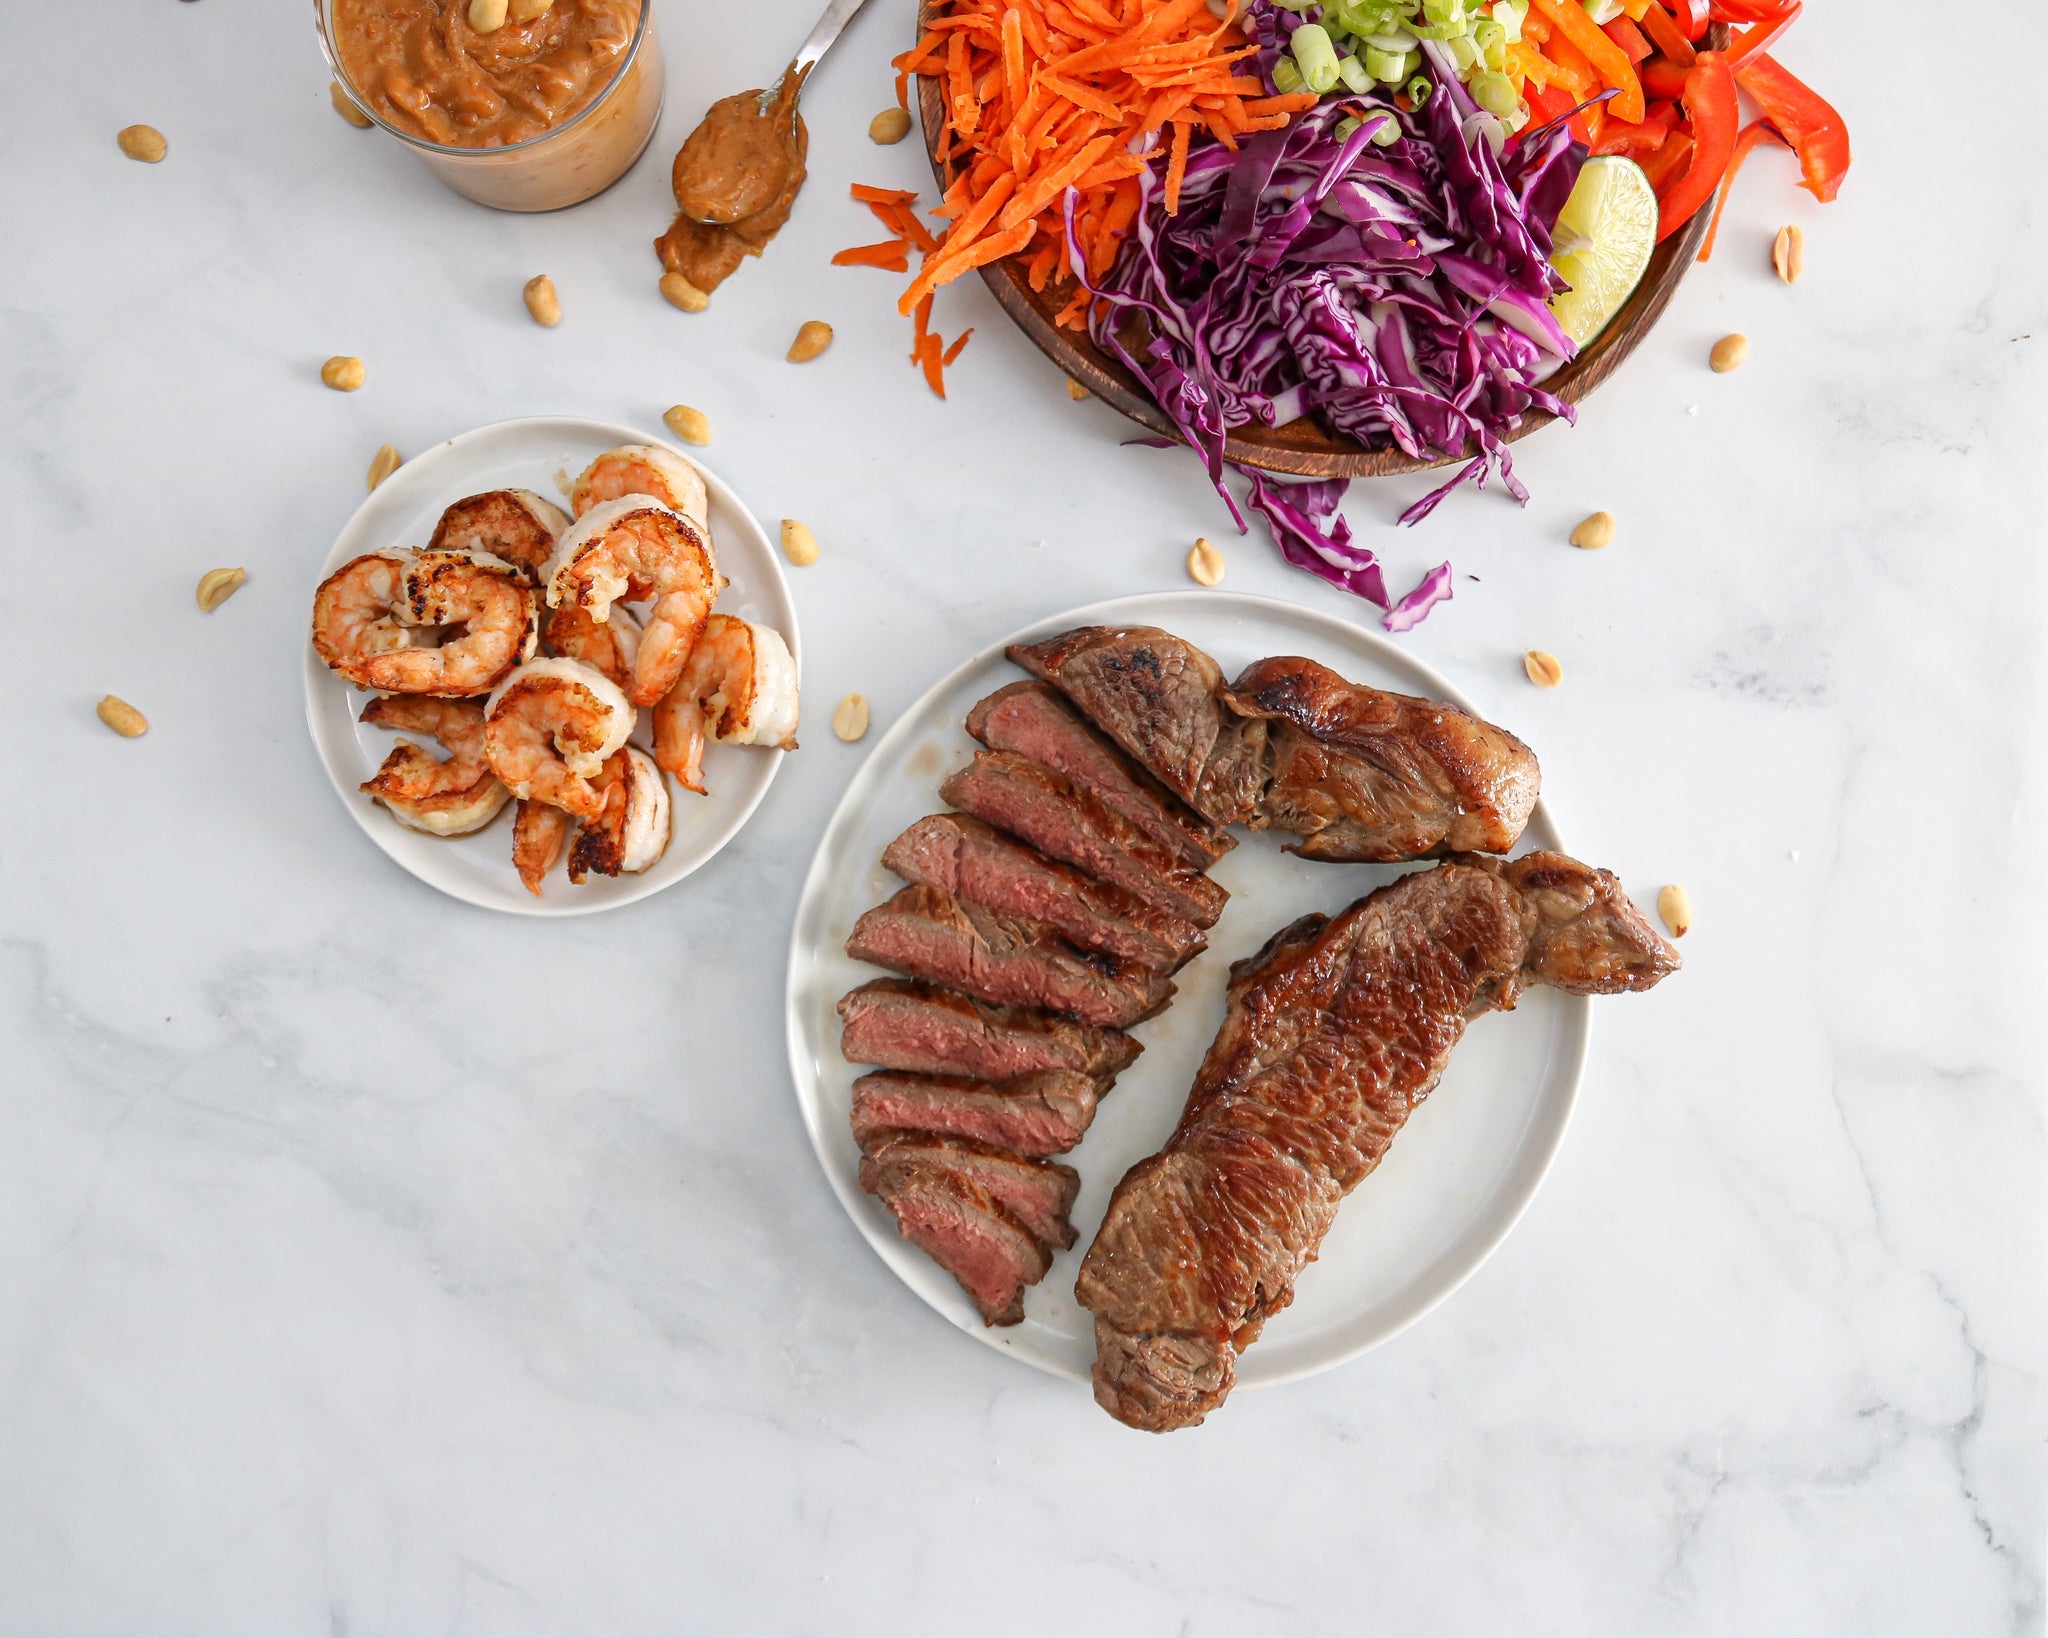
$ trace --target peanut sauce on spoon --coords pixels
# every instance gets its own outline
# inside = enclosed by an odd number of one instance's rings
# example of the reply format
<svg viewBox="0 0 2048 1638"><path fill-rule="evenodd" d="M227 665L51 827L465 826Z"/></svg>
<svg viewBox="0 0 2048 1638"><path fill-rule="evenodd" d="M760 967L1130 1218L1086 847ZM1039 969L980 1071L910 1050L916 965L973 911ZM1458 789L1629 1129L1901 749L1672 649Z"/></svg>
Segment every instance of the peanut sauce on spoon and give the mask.
<svg viewBox="0 0 2048 1638"><path fill-rule="evenodd" d="M676 155L671 178L679 215L655 245L666 270L677 273L707 294L730 276L748 256L759 256L785 224L806 176L808 132L796 105L807 70L790 65L765 113L760 106L763 90L746 91L715 102Z"/></svg>

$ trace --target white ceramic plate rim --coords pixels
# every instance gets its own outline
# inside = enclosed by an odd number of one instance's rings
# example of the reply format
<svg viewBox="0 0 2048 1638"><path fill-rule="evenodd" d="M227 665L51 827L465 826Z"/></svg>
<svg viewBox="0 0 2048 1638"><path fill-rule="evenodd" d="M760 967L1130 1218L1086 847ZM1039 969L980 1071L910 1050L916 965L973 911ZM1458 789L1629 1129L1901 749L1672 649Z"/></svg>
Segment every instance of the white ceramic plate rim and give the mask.
<svg viewBox="0 0 2048 1638"><path fill-rule="evenodd" d="M908 1272L929 1259L899 1236L832 1156L838 1134L822 1125L822 1098L814 1094L818 1071L804 1040L801 986L804 961L820 937L826 874L840 838L875 795L898 742L925 730L928 707L978 668L1003 660L1006 648L1086 624L1149 623L1172 629L1169 609L1177 604L1213 614L1233 608L1248 614L1265 613L1324 629L1339 643L1371 648L1389 669L1413 676L1421 692L1479 715L1477 707L1440 674L1387 639L1334 616L1277 599L1249 594L1189 591L1140 594L1091 604L1039 620L984 648L932 684L877 741L843 795L817 845L802 889L790 944L785 996L786 1039L800 1112L825 1177L864 1239L907 1286L954 1327L997 1351L1055 1375L1085 1380L1085 1374L1039 1352L1010 1346L1002 1328L984 1327L963 1302L948 1306ZM1262 1367L1260 1350L1250 1349L1238 1362L1237 1390L1278 1385L1337 1367L1379 1346L1428 1315L1477 1271L1518 1224L1554 1162L1577 1102L1589 1053L1592 1009L1589 998L1554 992L1559 1003L1559 1033L1547 1077L1551 1089L1518 1154L1519 1165L1494 1190L1486 1226L1463 1235L1429 1264L1407 1302L1377 1323L1333 1339L1298 1365ZM1541 848L1564 851L1545 798L1533 810L1524 838ZM1251 952L1214 950L1202 959L1231 961Z"/></svg>
<svg viewBox="0 0 2048 1638"><path fill-rule="evenodd" d="M458 878L424 871L408 852L413 843L439 840L419 837L358 798L357 778L330 754L319 717L332 690L349 688L320 661L309 642L302 646L306 722L317 756L341 804L372 842L399 867L436 890L476 907L505 913L554 918L602 913L635 903L680 882L710 861L743 828L766 795L782 765L782 755L755 755L741 790L718 793L724 809L717 824L643 874L602 883L600 892L568 888L565 877L545 898L527 896L507 860L507 880L520 896L493 897ZM472 491L461 475L470 462L487 458L478 447L520 436L551 437L609 447L627 443L653 444L683 455L703 476L713 505L737 518L746 549L749 592L773 606L764 621L782 632L801 675L801 642L795 607L776 550L757 519L733 489L693 453L633 426L573 416L538 416L501 421L454 436L410 459L361 503L346 524L303 599L309 609L316 586L349 559L368 551L420 543L373 539L372 514L387 510L394 495L418 490L452 500ZM721 539L721 569L728 571L736 559L729 544Z"/></svg>

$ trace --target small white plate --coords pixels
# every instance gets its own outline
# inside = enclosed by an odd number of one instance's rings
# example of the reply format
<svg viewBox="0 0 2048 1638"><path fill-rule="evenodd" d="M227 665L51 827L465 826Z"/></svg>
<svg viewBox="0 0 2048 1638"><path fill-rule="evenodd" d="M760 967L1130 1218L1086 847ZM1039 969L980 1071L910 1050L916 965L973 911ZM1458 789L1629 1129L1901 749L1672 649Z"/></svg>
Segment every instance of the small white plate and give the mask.
<svg viewBox="0 0 2048 1638"><path fill-rule="evenodd" d="M862 1072L839 1055L837 999L880 973L845 956L843 944L857 916L901 886L878 862L885 845L918 817L942 809L936 786L975 749L962 724L972 703L1022 673L1004 658L1004 646L1088 624L1151 624L1173 631L1213 655L1228 677L1259 656L1302 654L1325 662L1353 681L1473 707L1441 677L1382 638L1333 617L1261 597L1194 591L1133 597L1068 611L1004 639L941 680L879 740L844 797L817 850L796 915L786 1000L789 1048L801 1111L828 1179L861 1232L894 1272L947 1320L988 1344L1049 1372L1086 1379L1094 1358L1092 1321L1073 1296L1074 1277L1117 1181L1167 1139L1221 1018L1227 969L1287 923L1311 911L1332 913L1411 867L1313 864L1283 852L1277 840L1245 833L1212 874L1233 895L1203 954L1181 971L1173 1005L1133 1031L1146 1050L1106 1099L1082 1143L1064 1159L1084 1180L1073 1217L1079 1240L1025 1296L1026 1319L1017 1327L987 1328L948 1274L900 1237L886 1209L858 1189L858 1152L848 1126L851 1082ZM1238 1363L1241 1387L1275 1384L1335 1366L1387 1340L1442 1301L1484 1261L1525 1210L1562 1140L1586 1058L1591 1007L1586 999L1537 989L1513 1011L1474 1022L1439 1086L1345 1206L1289 1306ZM1546 807L1537 805L1523 848L1560 846Z"/></svg>
<svg viewBox="0 0 2048 1638"><path fill-rule="evenodd" d="M429 885L475 906L526 915L571 916L618 908L674 885L714 856L743 825L767 792L785 754L771 748L711 745L705 758L706 797L670 785L675 825L662 859L644 873L572 884L559 864L547 879L543 898L528 894L511 865L512 804L494 823L467 837L440 839L403 827L357 789L379 767L400 736L357 721L367 696L327 670L308 643L304 657L307 718L316 749L345 807L388 857ZM501 488L524 487L567 508L566 487L593 457L622 443L669 444L633 427L569 417L543 417L503 422L460 435L410 460L368 496L343 531L304 600L309 611L317 583L353 557L378 549L424 546L445 506L464 496ZM729 487L691 455L709 491L709 522L719 568L731 581L717 607L779 631L801 664L796 613L775 550L757 520ZM643 711L633 742L649 744L650 714Z"/></svg>

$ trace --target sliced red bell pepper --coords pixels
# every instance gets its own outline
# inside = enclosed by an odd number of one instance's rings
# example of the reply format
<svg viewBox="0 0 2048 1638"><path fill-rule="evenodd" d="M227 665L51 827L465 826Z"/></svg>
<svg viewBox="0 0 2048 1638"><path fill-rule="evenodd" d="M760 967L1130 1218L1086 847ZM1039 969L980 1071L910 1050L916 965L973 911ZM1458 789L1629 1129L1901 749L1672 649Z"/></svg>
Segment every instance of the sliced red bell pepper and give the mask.
<svg viewBox="0 0 2048 1638"><path fill-rule="evenodd" d="M1532 0L1532 9L1544 15L1557 33L1570 41L1587 58L1603 82L1616 90L1612 111L1614 116L1633 122L1641 121L1646 101L1632 63L1612 39L1595 24L1579 0Z"/></svg>
<svg viewBox="0 0 2048 1638"><path fill-rule="evenodd" d="M1574 107L1574 99L1558 86L1538 84L1533 78L1525 84L1524 96L1532 111L1534 125L1549 125L1568 116Z"/></svg>
<svg viewBox="0 0 2048 1638"><path fill-rule="evenodd" d="M1681 71L1689 70L1695 60L1695 51L1680 27L1662 5L1653 3L1643 15L1642 25L1653 45Z"/></svg>
<svg viewBox="0 0 2048 1638"><path fill-rule="evenodd" d="M1799 156L1804 186L1823 202L1834 200L1851 162L1849 137L1840 113L1766 53L1760 53L1740 70L1740 80L1770 124L1785 138Z"/></svg>
<svg viewBox="0 0 2048 1638"><path fill-rule="evenodd" d="M1748 156L1762 140L1781 141L1764 120L1757 120L1744 127L1738 135L1707 234L1703 240L1698 260L1704 262L1710 258L1717 239L1719 226L1739 172Z"/></svg>
<svg viewBox="0 0 2048 1638"><path fill-rule="evenodd" d="M1652 46L1632 20L1622 13L1601 26L1632 64L1639 65L1652 54Z"/></svg>
<svg viewBox="0 0 2048 1638"><path fill-rule="evenodd" d="M1669 130L1662 122L1647 120L1639 125L1610 118L1589 150L1596 155L1609 155L1647 153L1663 146L1669 135Z"/></svg>
<svg viewBox="0 0 2048 1638"><path fill-rule="evenodd" d="M1731 69L1739 73L1748 62L1767 49L1787 30L1803 9L1802 0L1794 1L1779 18L1757 21L1732 41L1728 52Z"/></svg>
<svg viewBox="0 0 2048 1638"><path fill-rule="evenodd" d="M1795 7L1796 0L1711 0L1710 15L1714 22L1749 23L1778 20Z"/></svg>
<svg viewBox="0 0 2048 1638"><path fill-rule="evenodd" d="M1650 58L1639 68L1639 76L1647 97L1657 100L1675 101L1683 97L1685 75L1688 70L1666 56L1658 55Z"/></svg>
<svg viewBox="0 0 2048 1638"><path fill-rule="evenodd" d="M1666 0L1681 30L1688 41L1696 41L1704 35L1710 20L1708 0Z"/></svg>
<svg viewBox="0 0 2048 1638"><path fill-rule="evenodd" d="M1691 124L1694 146L1687 168L1660 196L1659 242L1678 230L1711 198L1727 169L1734 150L1739 118L1739 102L1735 78L1723 53L1711 50L1702 53L1687 79L1683 103Z"/></svg>
<svg viewBox="0 0 2048 1638"><path fill-rule="evenodd" d="M1661 200L1671 182L1685 170L1694 147L1690 132L1677 128L1661 147L1639 157L1637 161Z"/></svg>

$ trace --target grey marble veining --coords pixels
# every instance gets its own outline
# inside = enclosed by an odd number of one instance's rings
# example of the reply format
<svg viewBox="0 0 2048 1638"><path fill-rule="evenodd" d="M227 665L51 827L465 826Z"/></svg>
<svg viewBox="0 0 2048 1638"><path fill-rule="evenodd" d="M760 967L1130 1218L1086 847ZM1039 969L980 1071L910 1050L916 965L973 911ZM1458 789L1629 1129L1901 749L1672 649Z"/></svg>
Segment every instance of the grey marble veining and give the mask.
<svg viewBox="0 0 2048 1638"><path fill-rule="evenodd" d="M860 756L829 733L831 703L858 688L883 725L963 656L1031 618L1180 578L1195 534L1225 545L1231 586L1362 613L1229 527L1187 458L1128 448L1112 411L1078 404L977 286L940 296L945 333L977 328L941 405L910 369L891 276L826 263L873 231L845 184L926 182L916 149L866 142L910 8L877 0L810 90L814 178L785 237L695 318L660 303L647 243L666 222L665 158L710 98L772 74L812 8L662 0L671 96L655 151L607 196L557 217L501 217L457 202L392 146L333 117L305 6L230 0L82 7L24 0L1 11L0 444L9 518L0 617L13 710L0 885L0 1632L25 1635L1078 1632L1737 1635L2040 1633L2044 1614L2043 874L2042 453L2048 446L2048 240L2031 102L1995 74L1901 101L1898 41L1927 22L1897 0L1811 6L1786 51L1850 116L1858 158L1840 203L1816 207L1771 150L1750 162L1712 261L1581 421L1518 448L1532 506L1464 494L1415 532L1387 527L1419 482L1361 489L1351 511L1403 586L1449 554L1458 596L1406 642L1537 747L1567 841L1648 899L1678 879L1698 907L1684 974L1649 997L1602 1006L1574 1127L1531 1212L1468 1286L1415 1329L1340 1371L1236 1399L1199 1432L1151 1440L937 1321L865 1249L818 1174L789 1089L781 1026L784 945L809 851ZM793 577L806 639L803 740L747 832L688 884L612 916L540 925L469 910L398 873L340 812L306 737L297 671L310 588L381 441L410 452L494 419L558 411L648 424L679 399L713 418L711 461L764 519L803 517L825 554ZM2041 7L1993 0L1981 31L2015 64L2048 49ZM1794 290L1769 274L1771 233L1805 224L1811 270ZM191 606L200 571L242 562L248 585L210 618ZM134 699L155 726L127 743L92 720L102 692ZM780 355L804 317L837 325L833 350L799 370ZM546 270L562 294L560 329L533 327L518 289ZM144 120L170 139L162 166L125 161L112 134ZM1580 554L1563 537L1596 506L1621 520L1614 548ZM367 359L361 393L323 391L316 369L336 351ZM1740 373L1709 375L1707 346L1737 328L1754 344ZM1565 686L1529 689L1518 655L1556 652Z"/></svg>

